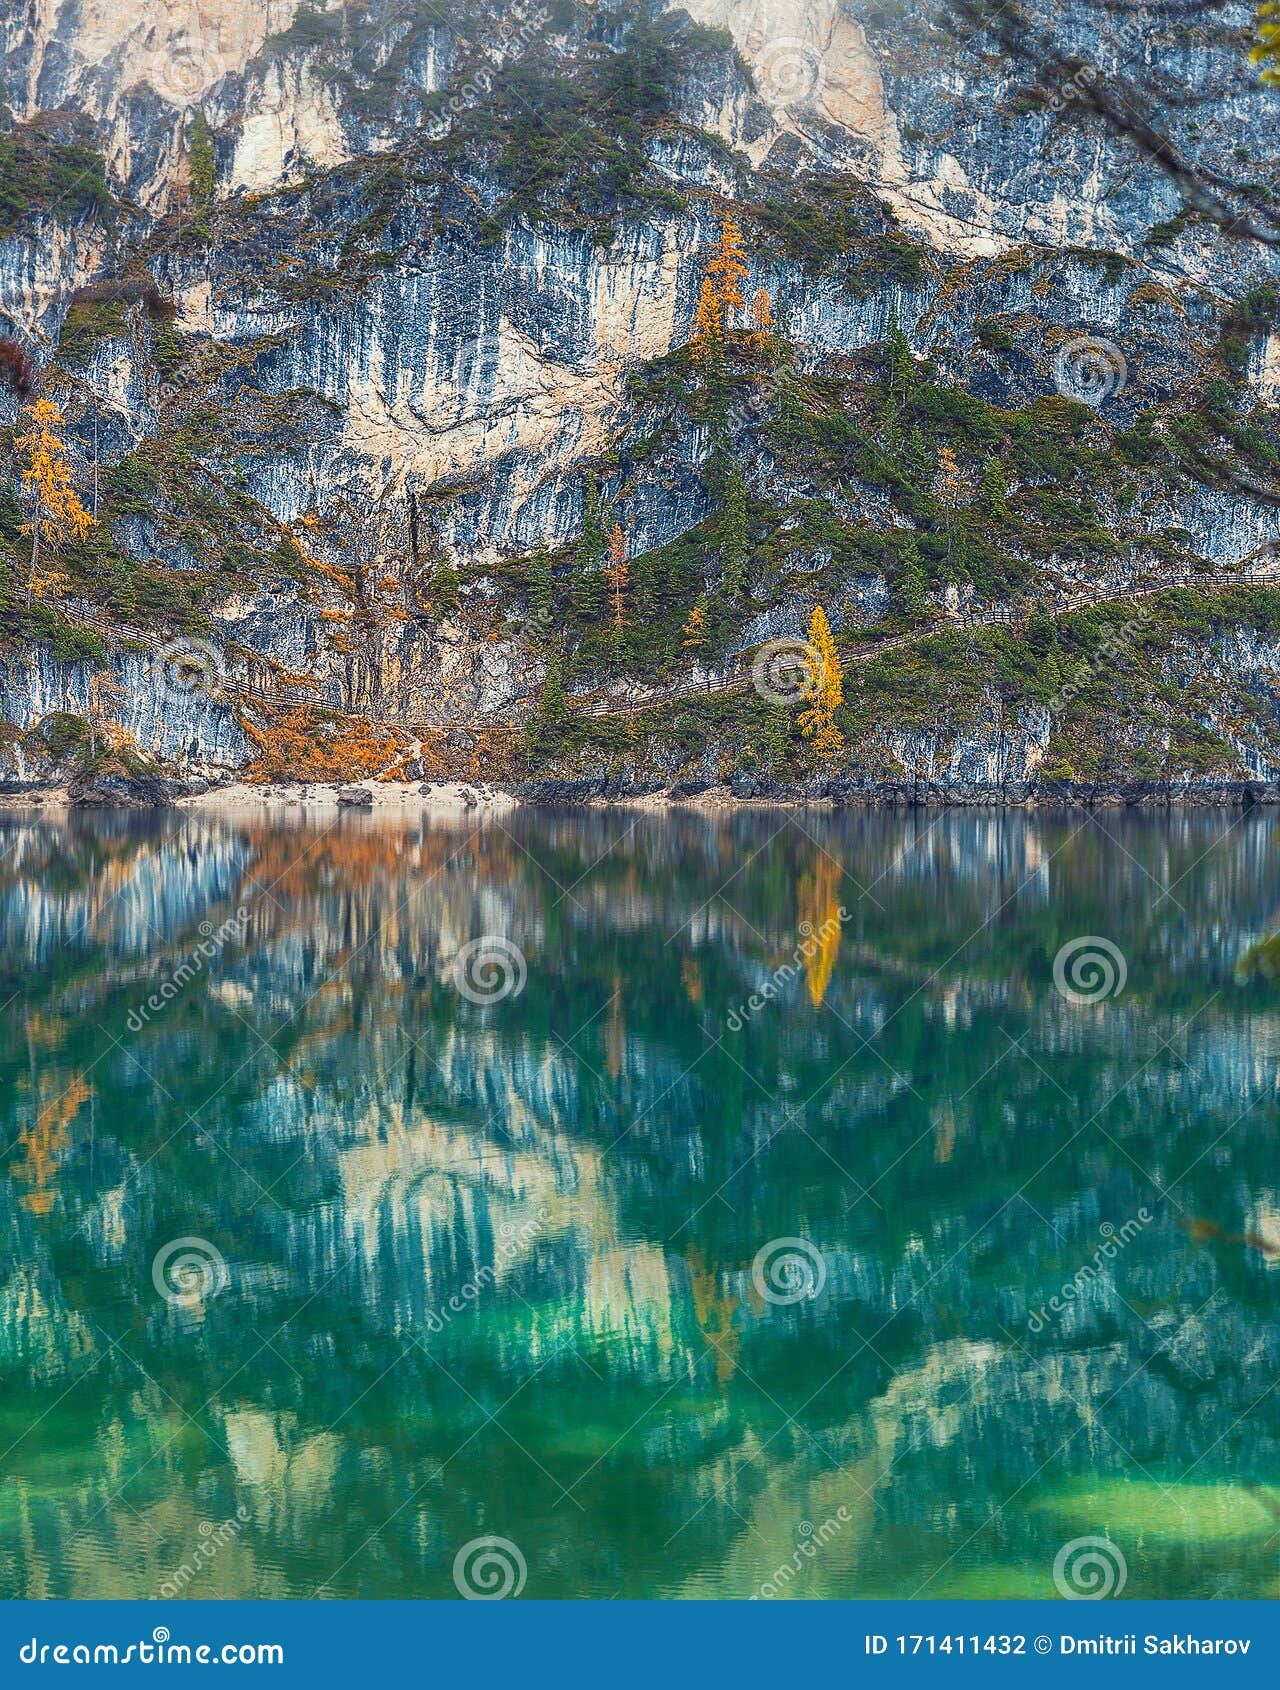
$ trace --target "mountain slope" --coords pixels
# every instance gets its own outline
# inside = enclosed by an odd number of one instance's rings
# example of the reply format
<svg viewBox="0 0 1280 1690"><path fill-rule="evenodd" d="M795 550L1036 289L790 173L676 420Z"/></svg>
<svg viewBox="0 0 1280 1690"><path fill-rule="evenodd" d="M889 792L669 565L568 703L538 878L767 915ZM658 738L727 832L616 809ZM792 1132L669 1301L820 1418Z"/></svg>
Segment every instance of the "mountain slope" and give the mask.
<svg viewBox="0 0 1280 1690"><path fill-rule="evenodd" d="M981 13L803 0L644 5L268 7L204 0L155 22L142 7L42 6L7 21L0 325L16 377L0 405L12 441L39 397L57 405L79 495L98 519L79 540L51 535L31 596L25 513L10 490L0 507L0 689L11 772L143 755L276 777L383 769L690 779L929 779L966 786L1037 779L1271 780L1280 773L1275 687L1280 598L1269 584L1280 488L1270 197L1270 95L1247 60L1246 8L1146 18L1080 0L1057 22L1049 86ZM825 607L847 670L832 749L804 736L794 685L749 684L761 642L805 639L814 604ZM695 357L697 299L728 218L741 227L747 272L721 351ZM753 332L748 305L763 289L774 324ZM1157 156L1110 108L1164 137ZM614 527L626 580L605 572Z"/></svg>

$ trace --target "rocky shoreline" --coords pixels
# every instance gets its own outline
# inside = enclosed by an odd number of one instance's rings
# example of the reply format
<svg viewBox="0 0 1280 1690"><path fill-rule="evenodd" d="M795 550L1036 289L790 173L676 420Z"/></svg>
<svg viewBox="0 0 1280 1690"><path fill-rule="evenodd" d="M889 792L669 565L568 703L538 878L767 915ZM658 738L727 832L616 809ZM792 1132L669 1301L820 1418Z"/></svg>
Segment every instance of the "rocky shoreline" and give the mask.
<svg viewBox="0 0 1280 1690"><path fill-rule="evenodd" d="M705 803L901 808L1004 807L1246 808L1280 803L1280 783L1241 781L1193 782L1059 782L968 784L904 781L824 779L795 784L748 778L721 784L697 782L629 782L618 779L542 780L514 783L509 789L515 799L526 804Z"/></svg>
<svg viewBox="0 0 1280 1690"><path fill-rule="evenodd" d="M973 784L828 778L792 783L745 777L728 782L631 780L620 777L550 778L494 785L456 780L427 782L282 783L266 786L229 782L112 776L70 786L50 781L0 781L0 808L97 810L190 807L221 809L327 809L363 811L425 807L450 811L507 810L519 806L551 807L712 808L784 807L912 809L917 808L1181 809L1186 808L1246 809L1280 804L1280 781L1124 781Z"/></svg>

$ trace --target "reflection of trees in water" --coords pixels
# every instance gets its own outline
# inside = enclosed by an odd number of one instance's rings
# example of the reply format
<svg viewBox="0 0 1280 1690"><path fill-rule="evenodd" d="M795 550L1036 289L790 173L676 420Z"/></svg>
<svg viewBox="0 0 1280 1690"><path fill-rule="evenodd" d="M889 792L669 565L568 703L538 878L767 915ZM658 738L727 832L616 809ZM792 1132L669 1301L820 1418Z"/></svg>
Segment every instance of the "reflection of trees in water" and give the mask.
<svg viewBox="0 0 1280 1690"><path fill-rule="evenodd" d="M27 825L0 867L0 944L9 1006L0 1051L7 1175L0 1323L14 1548L0 1553L3 1591L143 1592L178 1562L172 1498L217 1521L247 1498L255 1523L219 1575L296 1593L333 1573L338 1593L444 1590L451 1546L518 1495L552 1595L570 1593L603 1552L626 1593L712 1575L749 1594L795 1521L842 1498L856 1517L823 1574L827 1593L868 1587L908 1544L921 1571L973 1533L994 1566L1034 1562L1063 1477L1123 1475L1134 1457L1170 1477L1210 1450L1199 1476L1264 1481L1254 1455L1277 1430L1273 1406L1275 1293L1266 1253L1243 1244L1278 1207L1272 1142L1277 1022L1264 986L1241 995L1233 964L1274 913L1270 828L1242 822L1221 843L1200 817L1126 827L1121 851L1097 828L1017 816L641 818L590 814L461 827L343 819L330 831L216 823ZM231 1286L192 1323L155 1297L150 1259L166 1239L205 1236L228 1258ZM1049 981L1056 947L1081 932L1108 933L1130 958L1130 991L1097 1011L1063 1004ZM522 996L483 1010L461 1000L446 976L459 946L483 932L510 937L530 962ZM749 1265L764 1241L808 1237L829 1262L821 1301L778 1309L753 1293ZM1026 1322L1093 1254L1103 1221L1120 1224L1146 1202L1158 1219L1054 1329L1033 1338ZM818 930L843 903L853 919L736 1038L724 1016L793 956L802 921ZM134 1036L128 1011L241 904L245 932ZM1044 1462L1043 1506L992 1526L989 1509ZM449 1296L479 1281L477 1296L441 1321Z"/></svg>

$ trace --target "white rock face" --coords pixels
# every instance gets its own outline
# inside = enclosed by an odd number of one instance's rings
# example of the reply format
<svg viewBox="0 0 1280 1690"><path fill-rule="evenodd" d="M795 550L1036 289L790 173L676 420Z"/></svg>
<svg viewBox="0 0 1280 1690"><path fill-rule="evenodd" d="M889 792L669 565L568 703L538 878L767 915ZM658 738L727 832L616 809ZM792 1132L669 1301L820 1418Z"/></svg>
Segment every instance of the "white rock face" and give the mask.
<svg viewBox="0 0 1280 1690"><path fill-rule="evenodd" d="M98 117L111 119L128 97L146 86L180 111L194 105L227 74L240 73L270 35L289 27L302 0L165 0L161 6L150 0L36 0L24 18L14 17L6 28L6 52L24 44L30 55L26 85L11 91L25 117L58 103L49 98L48 84L54 82L63 96L74 95L76 105Z"/></svg>
<svg viewBox="0 0 1280 1690"><path fill-rule="evenodd" d="M870 142L879 154L898 158L896 125L886 103L879 69L860 24L843 15L838 0L679 0L679 8L707 26L730 29L742 57L752 71L758 94L768 106L779 129L804 135L816 116ZM758 157L769 148L766 141L750 149Z"/></svg>

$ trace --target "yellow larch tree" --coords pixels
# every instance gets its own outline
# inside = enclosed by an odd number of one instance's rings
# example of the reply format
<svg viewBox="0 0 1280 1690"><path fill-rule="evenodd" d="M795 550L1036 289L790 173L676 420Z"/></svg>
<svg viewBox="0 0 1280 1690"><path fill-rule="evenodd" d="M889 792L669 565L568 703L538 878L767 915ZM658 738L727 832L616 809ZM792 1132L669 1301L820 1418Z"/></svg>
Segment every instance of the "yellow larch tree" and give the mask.
<svg viewBox="0 0 1280 1690"><path fill-rule="evenodd" d="M615 524L609 535L607 551L607 561L604 572L610 586L613 600L613 626L620 631L626 625L626 600L629 587L629 565L627 557L625 536L620 524Z"/></svg>
<svg viewBox="0 0 1280 1690"><path fill-rule="evenodd" d="M721 221L719 241L707 267L707 279L711 282L725 328L731 327L734 313L744 310L745 304L742 288L748 273L740 227L731 213L725 213Z"/></svg>
<svg viewBox="0 0 1280 1690"><path fill-rule="evenodd" d="M723 317L710 277L704 279L694 320L694 331L691 343L693 358L698 365L705 369L715 364L723 353Z"/></svg>
<svg viewBox="0 0 1280 1690"><path fill-rule="evenodd" d="M766 288L761 287L754 294L751 303L750 314L752 338L753 342L760 350L768 349L776 325L770 295Z"/></svg>
<svg viewBox="0 0 1280 1690"><path fill-rule="evenodd" d="M1263 82L1274 86L1280 83L1280 70L1276 67L1280 59L1280 4L1273 0L1265 0L1256 9L1255 42L1250 54L1251 59L1263 67L1261 77Z"/></svg>
<svg viewBox="0 0 1280 1690"><path fill-rule="evenodd" d="M95 521L83 506L73 485L67 448L61 433L65 422L60 408L50 400L37 399L22 415L26 427L13 438L22 480L33 507L32 521L23 528L32 535L32 549L27 594L28 607L44 583L39 575L39 555L42 541L52 545L64 540L83 538Z"/></svg>
<svg viewBox="0 0 1280 1690"><path fill-rule="evenodd" d="M956 513L964 488L964 480L956 455L950 447L943 445L938 450L937 492L943 505L946 517L947 553L949 560L951 556Z"/></svg>
<svg viewBox="0 0 1280 1690"><path fill-rule="evenodd" d="M845 745L844 736L835 725L834 717L843 702L843 673L826 613L821 606L815 606L810 621L808 639L813 651L813 676L808 706L799 716L798 723L805 738L812 740L815 752L825 759L833 759Z"/></svg>
<svg viewBox="0 0 1280 1690"><path fill-rule="evenodd" d="M944 445L939 448L937 457L938 467L938 479L937 484L939 495L949 510L953 510L958 502L963 488L963 478L955 452L948 446Z"/></svg>
<svg viewBox="0 0 1280 1690"><path fill-rule="evenodd" d="M731 213L722 216L718 240L707 265L695 314L691 346L695 362L704 369L717 367L722 356L726 332L733 327L735 315L746 309L742 288L748 273L740 227Z"/></svg>
<svg viewBox="0 0 1280 1690"><path fill-rule="evenodd" d="M705 612L700 604L694 604L682 632L682 648L696 651L702 649L706 644L707 636Z"/></svg>

